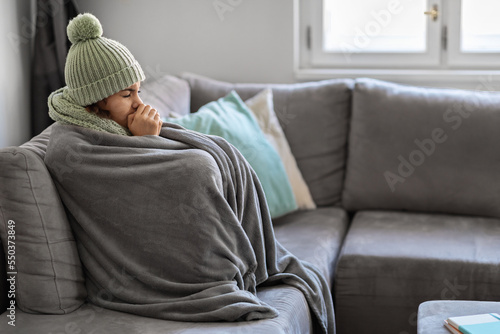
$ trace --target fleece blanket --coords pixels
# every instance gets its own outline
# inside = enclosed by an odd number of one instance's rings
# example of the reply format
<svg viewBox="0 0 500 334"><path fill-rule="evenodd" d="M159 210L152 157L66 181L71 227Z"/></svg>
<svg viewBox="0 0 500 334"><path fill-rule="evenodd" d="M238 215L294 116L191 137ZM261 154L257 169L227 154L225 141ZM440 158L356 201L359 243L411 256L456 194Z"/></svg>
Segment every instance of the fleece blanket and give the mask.
<svg viewBox="0 0 500 334"><path fill-rule="evenodd" d="M272 224L262 188L255 173L240 153L221 137L203 135L166 122L159 136L128 137L71 125L56 124L53 128L45 159L70 219L85 272L89 300L103 307L144 316L181 321L238 321L271 318L277 316L277 310L256 298L256 286L281 283L292 285L302 291L319 326L324 333L335 333L335 327L331 295L325 279L313 265L300 261L275 240Z"/></svg>

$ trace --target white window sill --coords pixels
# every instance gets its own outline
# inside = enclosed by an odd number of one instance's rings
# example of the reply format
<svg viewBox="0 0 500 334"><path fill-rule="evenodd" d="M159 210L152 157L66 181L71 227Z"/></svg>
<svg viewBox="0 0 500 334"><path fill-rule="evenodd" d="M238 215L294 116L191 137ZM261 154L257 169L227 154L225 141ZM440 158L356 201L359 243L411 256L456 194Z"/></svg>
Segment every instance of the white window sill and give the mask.
<svg viewBox="0 0 500 334"><path fill-rule="evenodd" d="M318 80L340 78L355 78L366 77L406 84L410 84L432 86L444 86L461 88L466 87L470 89L496 91L500 90L500 70L410 70L364 69L296 69L294 72L295 78L300 81Z"/></svg>

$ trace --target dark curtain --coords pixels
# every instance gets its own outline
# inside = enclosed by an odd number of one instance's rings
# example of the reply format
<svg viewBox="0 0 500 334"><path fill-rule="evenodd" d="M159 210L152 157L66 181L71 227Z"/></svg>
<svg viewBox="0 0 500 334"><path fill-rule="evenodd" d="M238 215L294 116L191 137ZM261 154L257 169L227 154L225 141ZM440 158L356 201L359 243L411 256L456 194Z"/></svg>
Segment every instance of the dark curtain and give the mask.
<svg viewBox="0 0 500 334"><path fill-rule="evenodd" d="M65 60L70 44L66 34L66 28L69 20L78 14L77 8L73 0L37 0L36 19L36 29L34 45L34 54L32 67L31 88L31 126L32 136L37 135L53 122L48 115L48 111L47 100L50 93L59 88L65 86L64 71Z"/></svg>

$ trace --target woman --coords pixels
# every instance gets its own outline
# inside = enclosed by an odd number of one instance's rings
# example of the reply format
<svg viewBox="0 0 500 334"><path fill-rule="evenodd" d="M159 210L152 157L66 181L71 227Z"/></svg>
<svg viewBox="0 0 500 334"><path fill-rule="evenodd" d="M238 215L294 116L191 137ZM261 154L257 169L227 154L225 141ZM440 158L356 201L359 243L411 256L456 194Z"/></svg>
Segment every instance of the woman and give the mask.
<svg viewBox="0 0 500 334"><path fill-rule="evenodd" d="M101 37L102 29L98 20L89 13L74 18L68 25L68 37L73 44L68 53L65 71L67 86L56 91L49 96L49 115L60 124L54 125L48 146L45 161L68 213L85 271L88 297L92 302L111 309L152 317L184 321L229 321L271 318L277 316L277 311L257 298L256 289L259 284L285 283L296 287L303 292L319 326L324 333L334 333L333 305L328 285L319 271L311 265L300 261L275 240L269 211L261 185L255 173L239 152L222 138L195 133L173 124L162 124L155 109L143 103L138 95L144 75L140 66L127 49L117 42Z"/></svg>

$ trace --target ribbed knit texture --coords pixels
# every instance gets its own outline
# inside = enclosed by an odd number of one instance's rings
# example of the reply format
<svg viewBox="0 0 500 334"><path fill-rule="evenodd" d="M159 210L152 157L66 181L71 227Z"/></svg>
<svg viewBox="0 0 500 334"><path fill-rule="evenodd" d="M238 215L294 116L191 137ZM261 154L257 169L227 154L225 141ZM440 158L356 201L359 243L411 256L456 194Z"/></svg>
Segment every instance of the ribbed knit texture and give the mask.
<svg viewBox="0 0 500 334"><path fill-rule="evenodd" d="M68 52L65 67L65 79L68 88L66 94L71 97L73 101L81 106L88 106L120 91L139 81L143 81L145 77L141 67L127 48L118 42L102 36L102 27L98 19L90 13L79 15L69 22L67 29L68 37L73 44Z"/></svg>
<svg viewBox="0 0 500 334"><path fill-rule="evenodd" d="M132 135L128 129L123 127L111 119L102 118L93 113L88 112L85 108L75 102L69 94L69 89L65 87L51 93L48 99L49 115L52 119L63 124L68 124L80 126L95 130L108 132L110 133L122 135Z"/></svg>

